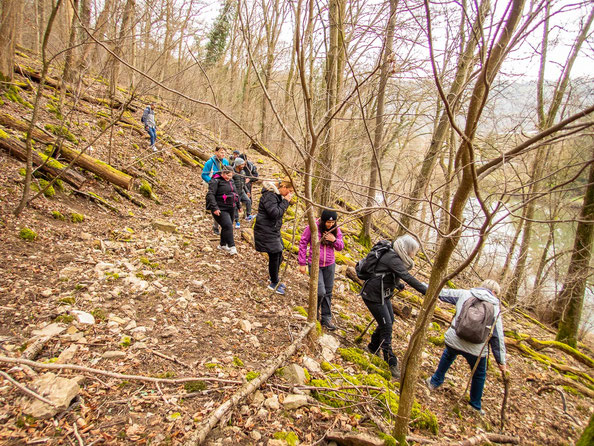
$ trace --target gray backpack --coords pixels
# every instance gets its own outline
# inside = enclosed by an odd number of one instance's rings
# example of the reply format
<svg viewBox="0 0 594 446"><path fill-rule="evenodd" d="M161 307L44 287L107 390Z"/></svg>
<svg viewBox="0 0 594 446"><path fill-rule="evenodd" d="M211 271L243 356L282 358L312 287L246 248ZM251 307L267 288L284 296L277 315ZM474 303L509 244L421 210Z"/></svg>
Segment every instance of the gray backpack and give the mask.
<svg viewBox="0 0 594 446"><path fill-rule="evenodd" d="M476 297L471 297L463 303L460 313L456 320L455 330L458 337L466 341L476 344L482 344L487 340L491 332L494 321L494 305L488 301L481 300Z"/></svg>

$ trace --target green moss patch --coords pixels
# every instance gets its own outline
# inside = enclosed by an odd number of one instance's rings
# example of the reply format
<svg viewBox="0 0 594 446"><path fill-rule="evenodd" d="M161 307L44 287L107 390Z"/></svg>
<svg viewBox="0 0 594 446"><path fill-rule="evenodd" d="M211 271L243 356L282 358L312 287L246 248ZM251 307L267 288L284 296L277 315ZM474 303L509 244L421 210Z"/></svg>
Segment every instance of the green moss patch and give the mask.
<svg viewBox="0 0 594 446"><path fill-rule="evenodd" d="M53 218L58 220L65 221L65 216L58 211L52 211L52 213L51 213Z"/></svg>
<svg viewBox="0 0 594 446"><path fill-rule="evenodd" d="M44 128L56 136L61 137L71 142L76 145L78 145L79 141L65 126L49 124L45 124Z"/></svg>
<svg viewBox="0 0 594 446"><path fill-rule="evenodd" d="M187 393L199 392L207 389L207 384L203 381L190 381L185 383L184 384L184 389L185 389Z"/></svg>
<svg viewBox="0 0 594 446"><path fill-rule="evenodd" d="M22 227L19 233L19 237L24 240L29 241L34 241L37 237L37 233L32 230L28 228L24 227Z"/></svg>
<svg viewBox="0 0 594 446"><path fill-rule="evenodd" d="M289 446L295 446L299 445L300 442L298 437L295 433L291 431L291 432L280 431L273 434L273 439L284 440L287 444Z"/></svg>
<svg viewBox="0 0 594 446"><path fill-rule="evenodd" d="M357 364L362 370L372 373L376 373L383 377L387 380L391 380L391 374L387 363L375 355L369 355L362 350L357 348L349 348L347 349L338 349L338 352L343 360Z"/></svg>
<svg viewBox="0 0 594 446"><path fill-rule="evenodd" d="M247 373L245 377L248 382L253 380L260 376L260 372L255 371L251 371Z"/></svg>
<svg viewBox="0 0 594 446"><path fill-rule="evenodd" d="M83 214L75 213L74 212L70 214L70 221L73 223L79 223L84 221L85 220L85 216Z"/></svg>

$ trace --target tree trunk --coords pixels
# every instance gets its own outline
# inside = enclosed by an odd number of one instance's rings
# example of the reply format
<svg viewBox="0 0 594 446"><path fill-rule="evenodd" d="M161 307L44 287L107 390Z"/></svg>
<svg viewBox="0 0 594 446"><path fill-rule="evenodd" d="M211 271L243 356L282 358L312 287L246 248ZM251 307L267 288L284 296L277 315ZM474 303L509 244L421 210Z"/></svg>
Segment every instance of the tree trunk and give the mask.
<svg viewBox="0 0 594 446"><path fill-rule="evenodd" d="M522 15L524 0L513 0L505 23L502 28L499 39L493 46L490 53L487 57L476 81L466 116L465 137L460 146L456 158L462 173L459 185L453 196L450 211L451 216L446 236L440 240L429 280L429 287L423 303L423 307L417 318L415 329L410 341L402 363L403 374L401 379L399 407L393 435L400 444L405 444L411 410L414 400L415 385L418 379L428 325L432 318L439 293L444 284L451 256L459 240L459 233L463 219L463 211L473 187L474 166L471 161L474 157L472 142L474 138L479 119L489 93L488 87L493 81L506 54L514 30ZM427 21L430 25L429 9L426 5Z"/></svg>
<svg viewBox="0 0 594 446"><path fill-rule="evenodd" d="M592 254L592 241L594 237L594 160L591 160L589 178L577 227L574 243L574 248L562 290L556 305L555 310L559 324L556 340L575 347L577 343L577 338L587 280L590 275L589 265Z"/></svg>
<svg viewBox="0 0 594 446"><path fill-rule="evenodd" d="M585 429L580 438L576 444L576 446L588 446L594 444L594 414L592 414L589 421L588 425Z"/></svg>
<svg viewBox="0 0 594 446"><path fill-rule="evenodd" d="M75 67L78 63L77 57L79 53L79 48L76 48L78 29L77 22L78 24L79 4L79 0L73 0L73 6L76 12L72 14L68 47L65 58L62 82L71 83L75 77Z"/></svg>
<svg viewBox="0 0 594 446"><path fill-rule="evenodd" d="M22 11L24 3L22 0L4 0L2 5L0 19L0 76L9 81L12 81L13 77L14 58L17 41L18 31L21 26L20 22L22 15Z"/></svg>
<svg viewBox="0 0 594 446"><path fill-rule="evenodd" d="M366 207L371 208L376 202L376 191L377 181L382 163L384 151L383 145L385 116L384 118L385 100L385 92L390 73L390 67L393 56L393 46L397 0L389 0L390 5L388 22L386 26L384 49L382 56L379 82L377 96L374 137L370 169L370 176ZM369 213L364 216L362 221L363 225L362 233L359 240L366 246L370 246L370 240L372 213Z"/></svg>

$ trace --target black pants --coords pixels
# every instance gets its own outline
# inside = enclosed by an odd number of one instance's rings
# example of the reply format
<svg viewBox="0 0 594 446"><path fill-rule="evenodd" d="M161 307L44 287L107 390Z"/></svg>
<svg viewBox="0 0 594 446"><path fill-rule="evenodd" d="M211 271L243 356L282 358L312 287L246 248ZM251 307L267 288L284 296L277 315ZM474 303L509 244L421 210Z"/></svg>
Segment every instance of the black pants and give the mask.
<svg viewBox="0 0 594 446"><path fill-rule="evenodd" d="M276 285L279 281L279 274L280 266L283 260L282 251L268 254L269 256L269 270L270 280L272 284Z"/></svg>
<svg viewBox="0 0 594 446"><path fill-rule="evenodd" d="M217 223L221 226L220 239L220 244L221 246L225 245L229 247L235 246L233 234L233 221L234 209L232 208L230 209L221 209L220 215L218 216L213 213L213 217Z"/></svg>
<svg viewBox="0 0 594 446"><path fill-rule="evenodd" d="M371 313L378 324L378 326L371 336L371 341L368 347L373 353L383 351L384 360L391 366L397 364L397 359L392 349L392 331L394 319L393 307L390 299L385 299L384 304L373 302L363 299L363 301Z"/></svg>

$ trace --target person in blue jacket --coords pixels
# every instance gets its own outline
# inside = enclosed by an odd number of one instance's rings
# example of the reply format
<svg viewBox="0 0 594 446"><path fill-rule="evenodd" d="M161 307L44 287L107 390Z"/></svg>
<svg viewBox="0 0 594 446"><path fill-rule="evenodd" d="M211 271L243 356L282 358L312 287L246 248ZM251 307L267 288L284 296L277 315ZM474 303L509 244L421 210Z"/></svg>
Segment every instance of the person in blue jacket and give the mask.
<svg viewBox="0 0 594 446"><path fill-rule="evenodd" d="M217 173L221 172L223 166L229 165L228 161L225 157L225 151L224 147L218 146L215 149L215 153L210 159L205 162L202 172L201 176L203 180L206 184L209 184L213 176ZM216 235L220 234L219 226L216 220L213 218L213 231Z"/></svg>
<svg viewBox="0 0 594 446"><path fill-rule="evenodd" d="M506 351L500 305L497 296L500 292L500 286L495 280L487 279L481 283L479 287L468 290L460 289L444 289L440 292L439 299L444 302L456 305L456 314L449 329L445 332L444 339L446 345L438 366L434 374L425 381L430 390L434 390L443 384L446 373L458 355L462 355L466 359L472 371L478 360L478 364L472 378L470 389L470 405L479 415L484 415L481 404L487 370L487 358L490 347L501 372L506 373ZM489 340L488 345L472 343L460 338L456 333L455 327L457 318L461 311L464 302L473 297L490 303L494 305L495 327Z"/></svg>

